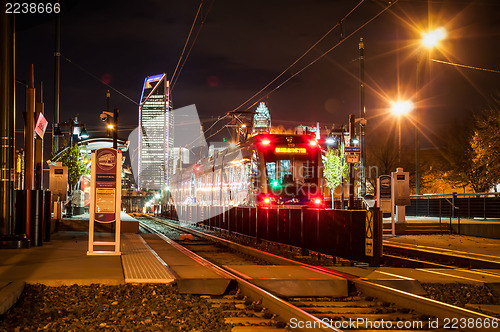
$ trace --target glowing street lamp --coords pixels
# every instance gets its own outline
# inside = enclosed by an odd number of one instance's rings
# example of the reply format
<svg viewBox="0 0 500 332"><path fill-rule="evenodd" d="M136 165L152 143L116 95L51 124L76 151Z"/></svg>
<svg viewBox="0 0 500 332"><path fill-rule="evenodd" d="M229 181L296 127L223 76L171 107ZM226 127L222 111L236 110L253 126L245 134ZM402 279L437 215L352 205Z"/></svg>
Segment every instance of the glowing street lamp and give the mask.
<svg viewBox="0 0 500 332"><path fill-rule="evenodd" d="M440 42L441 41L446 38L447 33L445 29L442 27L440 27L432 31L422 34L422 43L426 48L431 49L437 46Z"/></svg>
<svg viewBox="0 0 500 332"><path fill-rule="evenodd" d="M402 116L412 111L414 107L414 105L411 101L407 100L405 101L397 101L392 103L391 108L393 114L397 116L398 122L398 166L400 166L401 160L401 139L401 116Z"/></svg>
<svg viewBox="0 0 500 332"><path fill-rule="evenodd" d="M415 130L415 183L416 195L420 195L420 135L419 131L420 121L420 116L418 106L418 92L421 87L420 76L421 69L423 61L422 60L424 53L422 50L418 56L417 54L416 79L416 87L415 98L416 102L415 111L415 123L416 121ZM446 38L447 32L443 27L438 27L440 28L423 33L422 34L421 44L430 51L433 48L437 47L442 40Z"/></svg>

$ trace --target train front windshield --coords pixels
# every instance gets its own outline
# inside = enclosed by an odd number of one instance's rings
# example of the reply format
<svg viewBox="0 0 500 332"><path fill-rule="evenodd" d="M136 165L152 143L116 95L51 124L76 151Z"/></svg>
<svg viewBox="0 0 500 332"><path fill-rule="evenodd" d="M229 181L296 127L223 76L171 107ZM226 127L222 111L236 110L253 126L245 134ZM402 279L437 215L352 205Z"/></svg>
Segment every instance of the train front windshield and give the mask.
<svg viewBox="0 0 500 332"><path fill-rule="evenodd" d="M266 161L265 166L267 181L268 192L278 198L277 203L284 204L306 204L313 197L320 195L318 184L318 165L316 160L297 158L293 156L286 156L286 159L279 159L271 161Z"/></svg>

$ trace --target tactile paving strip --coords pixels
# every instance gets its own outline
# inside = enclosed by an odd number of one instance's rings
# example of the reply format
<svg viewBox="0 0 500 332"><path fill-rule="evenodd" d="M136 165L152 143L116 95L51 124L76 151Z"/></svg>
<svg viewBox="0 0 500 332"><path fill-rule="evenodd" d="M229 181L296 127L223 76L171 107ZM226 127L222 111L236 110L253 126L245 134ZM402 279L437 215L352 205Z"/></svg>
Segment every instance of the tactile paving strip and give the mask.
<svg viewBox="0 0 500 332"><path fill-rule="evenodd" d="M121 247L122 253L122 260L125 282L128 283L169 283L175 280L174 276L170 272L167 266L158 259L142 238L142 237L136 234L122 234L122 243Z"/></svg>

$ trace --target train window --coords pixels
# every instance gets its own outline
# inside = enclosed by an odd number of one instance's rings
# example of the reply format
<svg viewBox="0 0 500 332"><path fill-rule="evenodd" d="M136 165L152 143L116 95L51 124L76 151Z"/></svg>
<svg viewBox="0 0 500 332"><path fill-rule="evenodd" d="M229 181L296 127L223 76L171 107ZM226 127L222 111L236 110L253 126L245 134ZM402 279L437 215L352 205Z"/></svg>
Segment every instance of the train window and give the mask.
<svg viewBox="0 0 500 332"><path fill-rule="evenodd" d="M280 179L281 183L288 183L293 182L293 179L291 169L291 161L289 160L280 160Z"/></svg>
<svg viewBox="0 0 500 332"><path fill-rule="evenodd" d="M314 173L316 163L313 161L308 161L305 161L303 165L303 178L306 180L311 180L315 178L315 171Z"/></svg>
<svg viewBox="0 0 500 332"><path fill-rule="evenodd" d="M266 162L266 166L267 178L270 179L276 179L276 163L274 162Z"/></svg>

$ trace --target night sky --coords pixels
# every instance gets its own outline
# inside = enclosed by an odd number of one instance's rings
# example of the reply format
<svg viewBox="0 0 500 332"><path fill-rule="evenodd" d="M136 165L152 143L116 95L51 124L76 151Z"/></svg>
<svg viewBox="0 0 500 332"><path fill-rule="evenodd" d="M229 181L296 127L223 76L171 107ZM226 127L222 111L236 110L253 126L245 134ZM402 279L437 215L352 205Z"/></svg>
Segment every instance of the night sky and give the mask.
<svg viewBox="0 0 500 332"><path fill-rule="evenodd" d="M389 1L365 1L317 46L288 72L258 96L263 96L337 44L344 37L344 42L264 99L271 111L273 124L289 127L318 122L324 125L347 123L349 113L359 115L359 38L363 37L365 46L366 107L369 129L373 134L377 131L388 133L394 124L393 116L387 113L390 99L415 97L416 56L422 49L418 43L420 30L432 26L444 26L448 32L447 39L429 55L433 58L472 66L499 70L500 58L500 2L494 0L474 1L400 1L351 36L352 32L369 21L388 6ZM171 78L200 2L191 0L173 1L150 0L133 1L62 0L61 33L61 54L73 63L61 58L60 120L65 121L77 114L92 136L103 136L105 124L99 120L99 113L106 108L106 83L129 97L132 101L111 90L111 108L120 108L120 136L125 138L138 122L138 105L144 77L165 72ZM199 16L205 20L193 48L171 93L174 108L195 104L202 118L217 117L236 108L271 81L300 56L357 5L358 1L309 0L265 1L205 0ZM428 61L419 95L424 135L431 137L432 144L440 146L436 138L453 119L497 105L494 101L500 90L500 74L460 68ZM44 96L46 117L53 122L54 19L51 15L21 14L16 16L16 79L26 81L30 63L35 63L35 81L44 81ZM25 109L23 85L17 84L17 129L21 131L23 123L21 112ZM22 147L22 134L18 134L16 145ZM405 133L412 125L411 118L404 125ZM199 18L192 36L197 33L200 23ZM253 98L242 110L258 100Z"/></svg>

